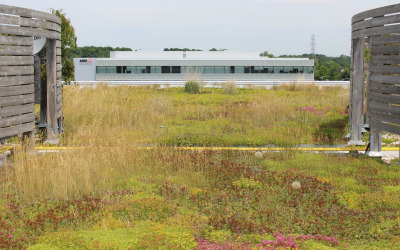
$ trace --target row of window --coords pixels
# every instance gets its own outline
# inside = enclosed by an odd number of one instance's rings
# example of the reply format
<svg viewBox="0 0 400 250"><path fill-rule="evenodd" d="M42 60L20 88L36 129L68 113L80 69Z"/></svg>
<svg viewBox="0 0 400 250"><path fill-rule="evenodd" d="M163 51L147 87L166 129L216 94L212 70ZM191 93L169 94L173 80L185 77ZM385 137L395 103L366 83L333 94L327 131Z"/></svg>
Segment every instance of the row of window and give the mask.
<svg viewBox="0 0 400 250"><path fill-rule="evenodd" d="M96 66L96 74L171 74L187 74L185 73L196 74L246 74L248 73L255 74L259 73L264 74L310 74L314 73L314 67L310 66L296 66L292 67L286 66Z"/></svg>

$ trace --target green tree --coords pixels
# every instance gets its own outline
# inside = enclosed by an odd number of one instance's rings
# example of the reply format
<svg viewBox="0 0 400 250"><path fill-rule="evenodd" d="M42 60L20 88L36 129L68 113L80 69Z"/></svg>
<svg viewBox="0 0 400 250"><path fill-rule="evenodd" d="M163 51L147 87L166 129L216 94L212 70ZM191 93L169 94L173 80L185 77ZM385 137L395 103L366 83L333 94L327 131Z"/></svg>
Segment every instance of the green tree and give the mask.
<svg viewBox="0 0 400 250"><path fill-rule="evenodd" d="M260 54L261 57L267 57L272 58L275 56L267 51L265 51L261 53Z"/></svg>
<svg viewBox="0 0 400 250"><path fill-rule="evenodd" d="M68 54L70 53L71 49L75 49L77 46L77 39L74 28L71 23L70 19L66 18L66 13L62 9L58 10L52 9L51 12L61 18L61 50L62 56L61 54L62 74L62 80L68 82L74 80L74 65L72 59L68 58Z"/></svg>

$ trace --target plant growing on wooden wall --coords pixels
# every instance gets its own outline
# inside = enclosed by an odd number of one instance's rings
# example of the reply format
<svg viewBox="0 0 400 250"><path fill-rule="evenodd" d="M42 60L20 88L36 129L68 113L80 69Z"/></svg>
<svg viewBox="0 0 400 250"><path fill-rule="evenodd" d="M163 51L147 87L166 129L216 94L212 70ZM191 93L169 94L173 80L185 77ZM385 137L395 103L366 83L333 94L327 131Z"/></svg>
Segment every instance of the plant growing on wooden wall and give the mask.
<svg viewBox="0 0 400 250"><path fill-rule="evenodd" d="M70 19L66 18L66 13L62 9L60 10L51 9L52 13L56 15L61 18L61 53L62 75L62 81L70 82L74 80L74 65L72 59L68 58L71 50L77 48L77 39L74 28L71 24ZM41 77L46 80L46 64L42 62L41 69ZM39 54L40 58L46 58L46 48L43 48Z"/></svg>
<svg viewBox="0 0 400 250"><path fill-rule="evenodd" d="M74 65L72 59L70 59L66 56L70 53L70 50L77 47L77 39L74 28L71 23L71 20L66 17L66 13L62 9L58 10L52 9L51 12L61 18L61 47L62 79L64 81L70 81L74 80Z"/></svg>

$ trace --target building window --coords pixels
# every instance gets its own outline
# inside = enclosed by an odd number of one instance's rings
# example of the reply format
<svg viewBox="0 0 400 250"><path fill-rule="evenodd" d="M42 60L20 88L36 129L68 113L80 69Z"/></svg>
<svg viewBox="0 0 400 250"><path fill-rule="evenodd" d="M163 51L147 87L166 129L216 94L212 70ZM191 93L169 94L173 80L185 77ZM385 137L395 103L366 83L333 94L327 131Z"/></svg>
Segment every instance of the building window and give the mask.
<svg viewBox="0 0 400 250"><path fill-rule="evenodd" d="M117 70L116 68L118 68L114 66L112 67L106 67L107 69L107 74L116 74Z"/></svg>
<svg viewBox="0 0 400 250"><path fill-rule="evenodd" d="M172 66L172 73L175 74L180 74L181 72L181 67L179 66Z"/></svg>
<svg viewBox="0 0 400 250"><path fill-rule="evenodd" d="M103 66L97 66L96 69L96 73L99 74L106 74L107 72L107 67Z"/></svg>
<svg viewBox="0 0 400 250"><path fill-rule="evenodd" d="M204 73L207 74L214 74L215 72L214 67L209 66L205 66L204 69Z"/></svg>
<svg viewBox="0 0 400 250"><path fill-rule="evenodd" d="M171 67L169 66L162 66L161 68L161 72L164 74L165 73L171 73Z"/></svg>

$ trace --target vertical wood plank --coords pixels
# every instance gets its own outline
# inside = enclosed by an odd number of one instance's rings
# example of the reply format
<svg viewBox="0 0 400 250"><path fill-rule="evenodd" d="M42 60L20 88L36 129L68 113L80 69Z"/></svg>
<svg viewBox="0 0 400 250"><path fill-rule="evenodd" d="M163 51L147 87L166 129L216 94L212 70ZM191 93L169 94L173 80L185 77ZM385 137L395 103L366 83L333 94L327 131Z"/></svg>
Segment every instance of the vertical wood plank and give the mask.
<svg viewBox="0 0 400 250"><path fill-rule="evenodd" d="M56 74L57 70L56 65L56 39L47 39L47 52L46 50L47 56L47 143L58 144L58 129L56 115L57 111L56 109L57 105L56 100L56 80L57 82Z"/></svg>
<svg viewBox="0 0 400 250"><path fill-rule="evenodd" d="M348 143L351 145L365 145L361 138L361 129L363 125L363 94L364 72L364 52L365 38L357 38L352 40L353 46L352 56L353 58L352 62L351 81L352 90L351 97L352 101L351 114L351 141Z"/></svg>

